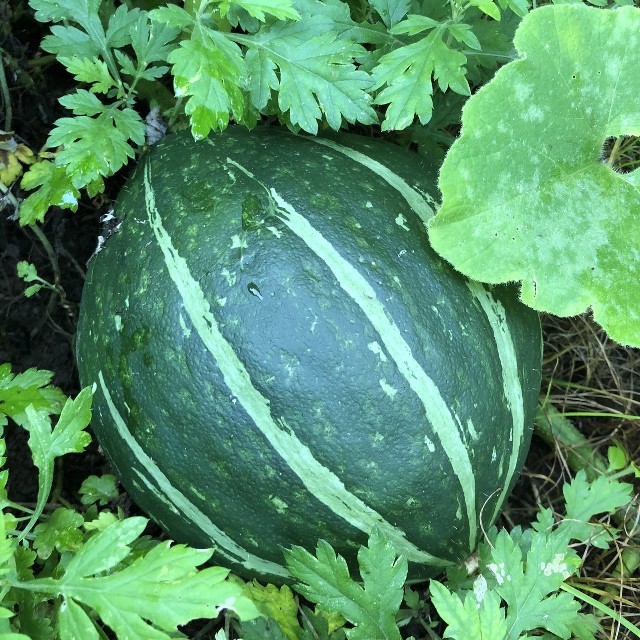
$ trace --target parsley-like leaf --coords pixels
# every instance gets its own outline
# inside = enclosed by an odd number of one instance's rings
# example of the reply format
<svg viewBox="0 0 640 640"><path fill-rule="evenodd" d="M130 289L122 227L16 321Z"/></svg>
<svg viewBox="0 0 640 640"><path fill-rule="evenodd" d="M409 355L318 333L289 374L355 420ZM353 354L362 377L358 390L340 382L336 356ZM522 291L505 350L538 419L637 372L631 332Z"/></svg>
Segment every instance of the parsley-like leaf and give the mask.
<svg viewBox="0 0 640 640"><path fill-rule="evenodd" d="M2 364L0 368L0 427L6 424L6 416L11 417L17 424L24 424L26 420L25 410L30 405L40 412L57 415L61 412L65 399L64 394L57 388L50 384L53 376L52 372L43 370L31 369L19 374L11 374L11 364ZM31 275L35 274L35 268L31 271L24 267Z"/></svg>
<svg viewBox="0 0 640 640"><path fill-rule="evenodd" d="M120 110L112 108L95 117L82 116L61 118L56 121L47 141L49 147L64 146L56 158L56 165L65 167L75 188L82 188L101 177L111 175L117 171L126 163L128 158L132 158L136 155L128 142L130 138L139 144L144 140L144 123L138 114L130 109ZM124 120L128 127L124 132L120 127Z"/></svg>
<svg viewBox="0 0 640 640"><path fill-rule="evenodd" d="M359 548L358 559L363 585L358 584L351 577L345 560L334 551L330 544L325 541L319 541L315 557L301 547L295 547L286 553L287 567L300 582L295 588L309 600L316 603L324 610L331 613L338 613L356 627L345 632L349 640L400 640L400 634L395 619L403 598L403 589L408 567L406 558L397 556L393 547L378 530L374 529L370 536L368 546Z"/></svg>
<svg viewBox="0 0 640 640"><path fill-rule="evenodd" d="M419 16L409 16L409 18L395 26L392 31L396 33L417 33L426 29L432 29L427 36L413 43L400 47L381 57L379 63L373 71L376 90L384 87L375 100L376 104L388 104L385 120L382 125L383 130L404 129L412 123L416 115L424 126L430 120L432 111L432 76L443 92L450 88L456 92L465 95L470 93L469 86L465 76L466 55L448 46L443 39L448 30L442 25L435 24L433 20Z"/></svg>
<svg viewBox="0 0 640 640"><path fill-rule="evenodd" d="M220 4L220 9L223 16L227 14L231 6L235 5L241 7L251 16L262 22L266 21L266 16L270 15L280 20L292 19L296 20L300 19L300 14L293 8L291 0L223 0Z"/></svg>
<svg viewBox="0 0 640 640"><path fill-rule="evenodd" d="M507 629L504 611L501 607L501 601L497 594L489 590L476 596L473 592L467 592L462 600L458 594L449 591L444 585L435 580L431 580L430 587L432 602L441 617L448 624L444 637L456 640L502 640L506 637Z"/></svg>
<svg viewBox="0 0 640 640"><path fill-rule="evenodd" d="M325 116L330 127L335 130L339 129L344 119L351 123L374 124L378 119L371 105L371 99L367 91L372 85L372 80L366 72L355 67L354 59L366 53L363 47L325 28L327 22L323 16L316 18L310 16L301 22L278 22L241 41L249 47L246 57L250 80L249 89L254 106L259 110L265 107L272 89L278 91L278 104L282 113L287 112L291 124L316 135L318 128L318 120Z"/></svg>
<svg viewBox="0 0 640 640"><path fill-rule="evenodd" d="M172 66L176 96L188 96L185 108L186 114L190 116L192 133L196 139L206 137L211 131L222 130L228 125L231 111L237 120L241 120L244 109L244 97L240 87L244 85L246 80L246 66L239 47L216 31L202 28L191 40L183 40L178 47L169 54L167 59Z"/></svg>
<svg viewBox="0 0 640 640"><path fill-rule="evenodd" d="M77 211L79 191L74 185L71 178L63 167L58 167L52 162L46 160L35 163L24 175L21 182L21 187L28 190L39 187L37 191L29 195L21 204L19 214L20 226L29 225L38 221L43 222L45 213L52 205Z"/></svg>
<svg viewBox="0 0 640 640"><path fill-rule="evenodd" d="M58 55L58 61L65 66L70 73L74 75L75 80L92 84L91 91L97 93L107 93L111 88L116 86L116 83L111 75L107 64L98 58L87 58L75 56L68 57Z"/></svg>

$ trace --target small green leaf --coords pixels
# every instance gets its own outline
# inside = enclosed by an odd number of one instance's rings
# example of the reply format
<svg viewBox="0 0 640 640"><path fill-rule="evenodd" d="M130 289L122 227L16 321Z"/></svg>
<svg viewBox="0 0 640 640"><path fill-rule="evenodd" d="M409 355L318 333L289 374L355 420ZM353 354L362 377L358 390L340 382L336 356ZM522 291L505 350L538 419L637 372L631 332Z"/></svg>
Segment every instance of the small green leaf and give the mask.
<svg viewBox="0 0 640 640"><path fill-rule="evenodd" d="M117 499L119 495L116 485L116 480L114 474L105 474L99 477L94 475L88 476L82 483L79 491L81 503L85 505L90 505L96 503L102 505L106 505L111 501Z"/></svg>
<svg viewBox="0 0 640 640"><path fill-rule="evenodd" d="M621 447L616 445L617 446L610 446L607 451L608 462L610 471L614 471L623 469L627 466L629 462L627 456L625 452Z"/></svg>
<svg viewBox="0 0 640 640"><path fill-rule="evenodd" d="M96 58L85 58L77 56L68 57L58 55L58 61L65 66L70 73L74 75L74 79L81 82L92 84L91 91L95 93L108 93L111 88L116 86L116 83L109 71L107 64L101 60Z"/></svg>
<svg viewBox="0 0 640 640"><path fill-rule="evenodd" d="M16 423L22 425L26 422L25 410L30 405L38 411L56 415L60 414L65 401L65 396L60 390L50 384L53 376L52 372L43 370L29 369L23 373L11 374L11 365L3 363L0 367L0 415L10 416Z"/></svg>
<svg viewBox="0 0 640 640"><path fill-rule="evenodd" d="M149 12L149 17L153 20L185 31L188 27L193 27L195 23L192 15L177 5L170 4L166 6L157 8Z"/></svg>
<svg viewBox="0 0 640 640"><path fill-rule="evenodd" d="M59 99L60 104L70 110L76 115L80 115L93 116L105 112L108 108L92 93L84 89L78 89L74 92L63 96Z"/></svg>
<svg viewBox="0 0 640 640"><path fill-rule="evenodd" d="M591 519L596 515L604 513L610 514L630 503L633 486L629 484L610 479L606 476L600 476L591 483L587 481L585 470L580 470L570 484L564 484L563 491L567 507L566 517L561 526L562 530L566 530L568 537L582 541L589 541L592 545L606 549L615 530L598 523L590 523Z"/></svg>
<svg viewBox="0 0 640 640"><path fill-rule="evenodd" d="M430 585L431 597L433 604L441 617L448 625L443 637L458 640L503 640L507 634L507 627L504 611L501 607L501 600L494 592L485 590L481 598L476 598L472 592L467 592L463 600L456 594L451 592L442 584L435 580L431 580Z"/></svg>
<svg viewBox="0 0 640 640"><path fill-rule="evenodd" d="M395 621L403 596L403 588L408 568L406 559L397 556L392 546L376 528L370 536L368 547L361 547L358 557L363 583L362 587L351 578L345 560L325 541L319 541L315 557L298 546L285 553L287 565L293 576L301 582L295 588L305 597L329 613L337 613L356 626L345 633L350 640L400 640L401 636Z"/></svg>
<svg viewBox="0 0 640 640"><path fill-rule="evenodd" d="M78 56L86 58L98 58L102 51L100 44L90 37L85 31L72 26L67 26L55 25L51 27L51 34L46 36L40 45L43 50L58 56Z"/></svg>
<svg viewBox="0 0 640 640"><path fill-rule="evenodd" d="M106 44L112 48L121 48L131 44L131 36L130 32L137 22L142 12L139 8L130 9L125 5L120 5L109 17L106 33Z"/></svg>
<svg viewBox="0 0 640 640"><path fill-rule="evenodd" d="M26 190L38 188L36 192L29 195L21 204L19 212L19 220L21 227L39 222L43 222L45 214L50 207L55 206L76 211L78 206L79 191L73 184L64 167L57 167L51 162L46 160L35 163L24 175L21 182L21 187Z"/></svg>
<svg viewBox="0 0 640 640"><path fill-rule="evenodd" d="M404 18L409 9L411 4L409 0L370 0L369 4L379 15L386 27L390 29Z"/></svg>
<svg viewBox="0 0 640 640"><path fill-rule="evenodd" d="M443 205L430 224L430 240L435 250L469 278L495 284L521 280L521 299L533 308L562 316L572 316L592 308L594 317L616 341L640 347L640 267L635 239L640 218L640 168L628 174L617 172L602 155L606 139L624 135L640 135L640 46L632 46L640 32L640 9L631 6L605 11L580 4L544 6L525 16L513 41L521 57L501 68L495 78L469 99L463 111L461 134L451 148L439 174Z"/></svg>
<svg viewBox="0 0 640 640"><path fill-rule="evenodd" d="M34 529L35 540L33 546L40 558L47 560L54 550L61 552L69 551L76 552L83 544L83 533L80 528L84 521L83 516L73 509L65 508L58 508L43 522L37 525Z"/></svg>
<svg viewBox="0 0 640 640"><path fill-rule="evenodd" d="M26 282L32 282L40 279L37 273L36 266L26 261L19 261L17 265L17 275Z"/></svg>
<svg viewBox="0 0 640 640"><path fill-rule="evenodd" d="M302 630L297 620L298 606L289 587L285 585L279 588L272 584L264 586L254 581L244 585L244 593L254 602L260 613L275 621L287 640L299 640Z"/></svg>
<svg viewBox="0 0 640 640"><path fill-rule="evenodd" d="M246 74L245 62L238 47L220 34L208 29L199 39L181 41L179 46L168 55L168 61L173 65L172 70L177 96L188 96L184 111L190 117L192 133L196 139L204 138L212 131L223 130L229 124L230 113L241 122L244 109L244 98L240 87L245 84Z"/></svg>
<svg viewBox="0 0 640 640"><path fill-rule="evenodd" d="M374 124L377 120L377 116L371 105L371 99L368 92L372 84L369 74L355 66L354 60L366 52L364 48L333 30L326 29L330 23L325 16L319 15L296 22L277 22L261 30L247 41L248 50L246 58L249 74L249 90L253 104L258 109L264 108L272 90L278 90L277 100L280 110L287 115L291 124L315 135L318 130L318 121L324 116L332 129L338 130L345 120L352 123Z"/></svg>
<svg viewBox="0 0 640 640"><path fill-rule="evenodd" d="M243 8L251 16L262 22L266 21L266 16L270 15L279 20L287 20L285 19L299 20L301 16L293 7L291 0L223 0L220 4L220 9L223 16L229 11L230 6L235 5Z"/></svg>
<svg viewBox="0 0 640 640"><path fill-rule="evenodd" d="M378 66L372 71L375 82L374 89L382 89L375 99L376 104L388 104L385 120L382 125L383 130L403 129L409 126L417 115L423 125L429 122L432 112L432 78L437 81L440 88L443 92L450 88L460 94L468 95L470 91L465 74L466 55L450 47L442 40L446 33L444 26L440 25L430 31L427 36L418 41L394 50L381 57ZM394 28L404 30L403 22ZM432 28L424 24L424 28Z"/></svg>

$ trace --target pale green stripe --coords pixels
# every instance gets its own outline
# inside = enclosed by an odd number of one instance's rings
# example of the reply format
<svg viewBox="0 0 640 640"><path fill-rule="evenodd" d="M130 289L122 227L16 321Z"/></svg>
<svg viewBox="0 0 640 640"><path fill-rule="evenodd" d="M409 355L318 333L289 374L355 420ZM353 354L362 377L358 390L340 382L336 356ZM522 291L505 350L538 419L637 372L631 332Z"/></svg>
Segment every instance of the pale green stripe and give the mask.
<svg viewBox="0 0 640 640"><path fill-rule="evenodd" d="M342 288L361 309L380 337L387 351L410 386L422 402L428 420L439 439L462 489L469 523L469 547L474 549L477 530L475 477L468 452L460 434L459 428L437 386L415 359L401 332L377 297L374 289L353 265L342 257L320 232L316 229L272 188L269 192L277 205L281 220L327 265Z"/></svg>
<svg viewBox="0 0 640 640"><path fill-rule="evenodd" d="M100 386L119 436L132 452L141 468L149 477L140 472L136 475L145 483L148 490L169 507L181 514L209 537L217 553L235 563L240 564L249 571L267 575L274 575L286 578L291 576L285 567L251 554L236 543L221 530L196 506L188 498L172 485L170 481L153 460L143 449L129 431L125 422L114 403L101 371L98 374Z"/></svg>
<svg viewBox="0 0 640 640"><path fill-rule="evenodd" d="M480 283L468 281L467 285L478 301L488 320L493 333L501 365L504 395L512 417L511 446L506 477L492 516L495 521L507 496L507 490L514 476L524 436L524 404L517 357L503 305L496 299Z"/></svg>
<svg viewBox="0 0 640 640"><path fill-rule="evenodd" d="M333 141L317 137L304 137L306 139L330 148L346 156L364 166L383 179L400 194L414 211L421 219L426 226L429 221L434 215L433 209L429 205L425 196L416 189L412 187L402 178L385 166L377 161L372 159L363 153L342 145Z"/></svg>
<svg viewBox="0 0 640 640"><path fill-rule="evenodd" d="M272 417L268 400L253 385L246 368L222 334L198 281L193 278L186 262L172 245L171 238L163 226L161 217L156 207L154 194L150 179L150 166L147 162L144 174L146 206L149 221L165 260L166 267L181 296L185 310L202 341L217 363L227 387L274 449L300 479L309 492L332 511L355 527L367 533L377 526L394 545L398 551L412 561L444 566L450 563L421 550L407 540L404 532L393 526L356 496L349 492L339 478L315 459L310 451L295 435L282 419L276 420Z"/></svg>

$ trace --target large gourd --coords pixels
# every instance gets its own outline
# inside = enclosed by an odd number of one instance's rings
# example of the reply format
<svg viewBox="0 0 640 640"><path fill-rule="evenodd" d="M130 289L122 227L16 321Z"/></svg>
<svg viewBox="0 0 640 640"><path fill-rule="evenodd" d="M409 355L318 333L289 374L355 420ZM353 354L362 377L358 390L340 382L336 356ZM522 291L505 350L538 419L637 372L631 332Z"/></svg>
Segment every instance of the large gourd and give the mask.
<svg viewBox="0 0 640 640"><path fill-rule="evenodd" d="M436 193L435 169L418 156L387 143L351 136L329 139L298 136L276 129L232 129L196 143L188 133L170 135L148 152L120 196L115 210L123 225L92 260L84 290L78 336L78 362L82 385L95 385L94 431L132 498L177 539L201 547L216 547L219 561L243 575L276 582L288 579L282 549L297 544L312 550L321 537L351 562L375 526L410 560L412 578L426 577L467 556L477 543L481 513L485 527L495 520L521 469L528 448L540 384L541 337L538 316L520 304L512 288L489 289L460 277L430 249L426 228Z"/></svg>

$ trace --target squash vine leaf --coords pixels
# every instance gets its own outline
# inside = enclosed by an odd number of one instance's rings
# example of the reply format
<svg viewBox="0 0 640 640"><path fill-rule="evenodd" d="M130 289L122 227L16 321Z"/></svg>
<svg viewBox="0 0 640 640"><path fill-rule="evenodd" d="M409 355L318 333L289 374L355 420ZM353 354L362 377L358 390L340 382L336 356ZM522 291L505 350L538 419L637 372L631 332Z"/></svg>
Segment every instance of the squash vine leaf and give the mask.
<svg viewBox="0 0 640 640"><path fill-rule="evenodd" d="M629 6L610 11L575 4L542 7L525 16L513 41L521 57L503 67L487 85L468 101L463 111L461 136L450 149L439 176L443 205L430 224L430 239L434 249L468 277L488 283L522 281L521 300L533 308L563 316L576 315L591 307L595 319L616 341L640 347L640 258L637 245L637 230L640 219L640 168L627 174L616 171L602 154L606 139L640 134L640 9Z"/></svg>

